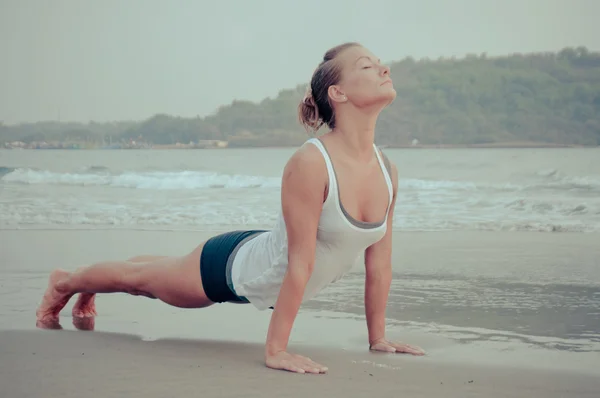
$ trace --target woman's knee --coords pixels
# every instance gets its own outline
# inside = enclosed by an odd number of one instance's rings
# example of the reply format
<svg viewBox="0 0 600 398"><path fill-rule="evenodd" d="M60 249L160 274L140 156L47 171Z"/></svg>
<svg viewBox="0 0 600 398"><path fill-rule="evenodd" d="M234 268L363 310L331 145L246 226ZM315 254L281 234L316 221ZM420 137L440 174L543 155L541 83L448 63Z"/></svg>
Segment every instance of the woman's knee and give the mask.
<svg viewBox="0 0 600 398"><path fill-rule="evenodd" d="M169 258L147 263L134 263L128 264L121 276L120 284L124 292L136 296L142 296L154 299L160 299L169 303L169 298L178 293L181 288L181 283L177 283L175 287L172 282L177 276L179 270L176 266L178 262L177 258Z"/></svg>
<svg viewBox="0 0 600 398"><path fill-rule="evenodd" d="M135 265L125 265L122 269L118 276L118 280L116 282L120 289L122 291L129 294L151 296L146 290L148 284L145 280L143 267L140 265Z"/></svg>

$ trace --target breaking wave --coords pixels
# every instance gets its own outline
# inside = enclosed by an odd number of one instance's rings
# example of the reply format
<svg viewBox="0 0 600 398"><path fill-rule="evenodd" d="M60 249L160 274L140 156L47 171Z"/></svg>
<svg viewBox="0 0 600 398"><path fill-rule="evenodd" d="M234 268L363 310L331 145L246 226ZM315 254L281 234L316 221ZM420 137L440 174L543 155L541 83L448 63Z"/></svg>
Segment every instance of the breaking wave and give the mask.
<svg viewBox="0 0 600 398"><path fill-rule="evenodd" d="M229 174L203 170L147 170L115 171L103 166L92 165L68 172L9 167L0 167L0 188L2 192L0 203L0 225L88 225L137 226L146 225L168 227L172 226L241 225L272 223L278 215L280 207L278 190L282 184L280 178L255 175ZM399 179L399 198L394 223L394 229L417 231L480 230L563 232L579 232L600 231L600 180L596 177L563 175L555 170L548 170L508 183L499 183L421 179ZM122 189L131 190L125 195ZM120 189L100 189L104 187Z"/></svg>
<svg viewBox="0 0 600 398"><path fill-rule="evenodd" d="M87 186L108 186L138 189L154 189L158 190L181 189L222 188L280 188L280 179L274 177L228 174L205 171L182 170L178 171L138 171L112 172L105 166L90 166L79 172L58 172L25 168L0 167L0 180L5 183ZM400 180L400 187L404 188L424 191L437 190L468 191L493 191L518 192L552 190L571 191L576 190L600 193L600 179L587 176L576 177L570 176L562 176L556 169L537 173L543 180L522 185L514 184L496 184L478 183L467 181L457 181L414 179L406 179Z"/></svg>
<svg viewBox="0 0 600 398"><path fill-rule="evenodd" d="M83 172L56 172L45 170L35 170L27 168L19 168L10 170L2 176L1 180L6 183L61 185L82 186L106 186L139 189L170 190L200 189L207 188L263 188L278 187L280 183L279 179L259 176L231 175L200 171L151 171L145 172L135 171L112 174L107 168L94 166L88 168Z"/></svg>

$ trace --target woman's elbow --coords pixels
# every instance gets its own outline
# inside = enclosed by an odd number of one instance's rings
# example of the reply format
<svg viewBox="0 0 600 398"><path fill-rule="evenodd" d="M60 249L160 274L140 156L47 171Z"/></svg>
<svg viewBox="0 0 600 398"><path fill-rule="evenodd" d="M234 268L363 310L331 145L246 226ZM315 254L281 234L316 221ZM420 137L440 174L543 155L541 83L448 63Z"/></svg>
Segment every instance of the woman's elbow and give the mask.
<svg viewBox="0 0 600 398"><path fill-rule="evenodd" d="M293 280L301 285L305 285L308 281L314 269L314 261L298 260L291 260L288 265L288 271Z"/></svg>

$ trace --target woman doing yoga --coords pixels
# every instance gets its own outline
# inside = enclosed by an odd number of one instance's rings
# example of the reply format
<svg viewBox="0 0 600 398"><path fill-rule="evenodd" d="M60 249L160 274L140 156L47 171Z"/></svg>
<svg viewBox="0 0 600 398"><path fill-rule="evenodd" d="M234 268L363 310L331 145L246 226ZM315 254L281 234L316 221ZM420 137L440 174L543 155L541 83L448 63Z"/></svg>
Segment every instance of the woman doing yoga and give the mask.
<svg viewBox="0 0 600 398"><path fill-rule="evenodd" d="M266 367L302 373L324 373L328 368L306 357L288 352L287 347L292 327L301 303L312 298L329 284L341 278L364 252L366 274L364 301L370 350L424 355L420 348L390 341L385 336L385 313L391 281L392 224L397 194L397 169L374 144L375 125L380 112L397 97L388 69L369 50L356 43L346 43L330 49L314 72L307 94L298 107L301 123L314 132L325 124L329 131L318 137L309 138L289 159L282 173L280 220L269 230L242 230L220 234L205 241L188 254L176 257L141 256L118 262L103 262L79 268L72 273L58 268L50 274L48 286L36 314L40 323L57 320L61 310L73 295L80 294L72 311L74 317L96 316L94 301L96 293L122 292L159 299L170 305L183 308L200 308L224 302L250 303L260 310L273 308L265 346Z"/></svg>

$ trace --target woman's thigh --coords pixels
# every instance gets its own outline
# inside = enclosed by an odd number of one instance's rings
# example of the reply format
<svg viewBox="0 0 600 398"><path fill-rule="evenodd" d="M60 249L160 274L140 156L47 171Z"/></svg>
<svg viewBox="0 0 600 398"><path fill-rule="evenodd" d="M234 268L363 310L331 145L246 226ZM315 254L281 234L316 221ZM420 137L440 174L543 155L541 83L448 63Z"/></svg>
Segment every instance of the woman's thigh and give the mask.
<svg viewBox="0 0 600 398"><path fill-rule="evenodd" d="M200 274L200 257L204 244L201 244L189 254L179 257L164 257L148 262L136 264L138 272L133 276L132 285L141 294L149 293L149 295L173 306L184 308L200 308L209 306L214 303L208 299L204 290Z"/></svg>

